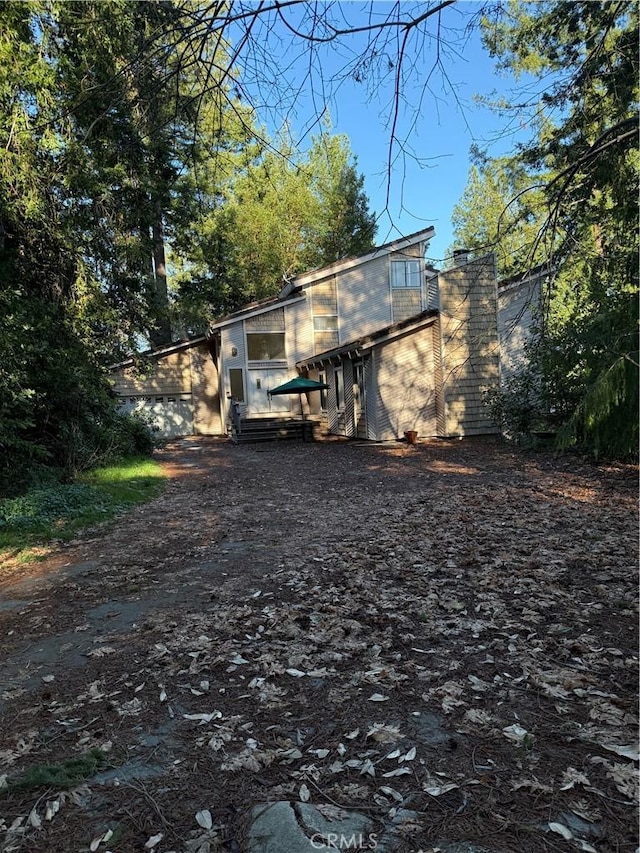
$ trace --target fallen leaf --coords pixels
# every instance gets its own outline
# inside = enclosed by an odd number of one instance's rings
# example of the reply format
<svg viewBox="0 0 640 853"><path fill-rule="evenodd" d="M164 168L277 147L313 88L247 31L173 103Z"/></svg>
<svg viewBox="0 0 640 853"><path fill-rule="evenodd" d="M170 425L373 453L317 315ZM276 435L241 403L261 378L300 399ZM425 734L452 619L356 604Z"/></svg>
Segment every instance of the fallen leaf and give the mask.
<svg viewBox="0 0 640 853"><path fill-rule="evenodd" d="M517 724L512 725L504 728L501 730L506 738L518 744L522 744L529 734L527 730Z"/></svg>
<svg viewBox="0 0 640 853"><path fill-rule="evenodd" d="M212 817L210 811L205 809L206 810L201 810L196 813L195 818L198 824L204 829L208 830L212 829L213 824Z"/></svg>
<svg viewBox="0 0 640 853"><path fill-rule="evenodd" d="M624 745L601 743L599 745L603 748L635 762L640 761L639 749L637 745L631 744Z"/></svg>
<svg viewBox="0 0 640 853"><path fill-rule="evenodd" d="M396 726L374 723L367 733L366 738L371 738L377 742L381 743L390 742L396 742L402 738L399 727Z"/></svg>
<svg viewBox="0 0 640 853"><path fill-rule="evenodd" d="M415 759L417 752L416 747L412 747L405 755L401 755L398 759L399 763L411 761Z"/></svg>
<svg viewBox="0 0 640 853"><path fill-rule="evenodd" d="M552 822L548 824L548 830L560 835L567 840L570 840L574 838L574 836L570 829L564 825L556 822Z"/></svg>
<svg viewBox="0 0 640 853"><path fill-rule="evenodd" d="M188 720L199 721L201 725L208 723L215 719L219 719L222 718L222 713L217 710L216 711L209 713L183 714L183 717Z"/></svg>

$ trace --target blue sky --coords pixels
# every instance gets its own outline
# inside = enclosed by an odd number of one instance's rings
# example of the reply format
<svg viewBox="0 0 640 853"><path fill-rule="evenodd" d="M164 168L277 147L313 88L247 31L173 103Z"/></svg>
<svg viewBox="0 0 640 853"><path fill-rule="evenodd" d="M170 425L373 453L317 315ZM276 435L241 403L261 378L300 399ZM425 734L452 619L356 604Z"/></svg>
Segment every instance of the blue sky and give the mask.
<svg viewBox="0 0 640 853"><path fill-rule="evenodd" d="M451 215L466 186L470 161L470 147L474 142L496 156L512 148L513 136L509 133L504 136L506 120L474 102L473 95L504 90L505 80L496 76L492 62L477 36L469 38L463 54L447 65L448 79L433 80L433 90L424 97L419 111L408 107L402 122L404 129L411 125L410 132L402 131L399 135L404 140L406 132L407 149L404 153L396 148L396 158L392 166L387 209L389 137L388 119L384 114L384 95L380 99L381 103L364 103L357 91L345 92L331 110L335 130L346 134L350 139L352 149L358 160L358 169L365 175L365 187L372 209L381 216L376 240L380 242L433 225L437 234L430 247L430 256L442 260L453 239Z"/></svg>
<svg viewBox="0 0 640 853"><path fill-rule="evenodd" d="M464 190L470 165L469 150L472 142L487 148L494 157L512 149L515 137L505 118L474 102L474 95L507 94L514 82L496 73L494 62L483 48L478 33L466 27L484 4L464 0L444 10L441 19L441 67L434 69L436 17L427 24L431 35L408 46L413 65L403 88L403 104L398 117L397 134L406 150L395 148L390 184L387 179L390 135L389 107L393 100L393 77L375 80L376 70L369 69L361 83L342 73L338 87L333 79L364 49L366 36L353 36L319 49L310 62L308 48L278 24L268 32L270 55L275 55L283 78L272 83L273 90L288 84L291 98L280 92L280 116L285 114L296 139L318 130L312 126L323 106L331 115L334 131L347 134L364 178L371 209L380 216L376 242L381 243L432 225L437 229L428 254L437 262L443 258L452 241L451 214ZM367 23L369 13L385 15L392 3L333 3L332 13L337 9L352 23ZM402 13L426 8L426 4L400 3ZM523 130L516 122L515 133L521 136Z"/></svg>

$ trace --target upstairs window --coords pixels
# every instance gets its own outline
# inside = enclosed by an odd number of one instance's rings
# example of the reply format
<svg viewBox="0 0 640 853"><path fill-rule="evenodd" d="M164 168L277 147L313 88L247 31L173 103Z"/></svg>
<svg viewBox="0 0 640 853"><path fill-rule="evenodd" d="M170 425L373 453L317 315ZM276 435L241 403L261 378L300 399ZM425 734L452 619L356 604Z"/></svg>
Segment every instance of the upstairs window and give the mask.
<svg viewBox="0 0 640 853"><path fill-rule="evenodd" d="M418 260L408 260L404 261L391 261L391 285L393 289L410 288L421 288L421 262Z"/></svg>
<svg viewBox="0 0 640 853"><path fill-rule="evenodd" d="M318 332L327 331L337 331L338 327L338 319L336 315L316 315L313 319L314 331Z"/></svg>
<svg viewBox="0 0 640 853"><path fill-rule="evenodd" d="M247 353L249 361L286 361L285 342L285 332L252 332L246 334L247 342Z"/></svg>

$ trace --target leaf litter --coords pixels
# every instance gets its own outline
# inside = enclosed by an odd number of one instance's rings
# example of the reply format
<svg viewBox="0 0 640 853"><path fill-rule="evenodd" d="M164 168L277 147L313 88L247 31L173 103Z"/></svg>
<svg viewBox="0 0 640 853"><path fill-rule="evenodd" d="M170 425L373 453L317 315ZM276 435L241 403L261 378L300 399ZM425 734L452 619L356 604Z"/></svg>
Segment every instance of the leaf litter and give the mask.
<svg viewBox="0 0 640 853"><path fill-rule="evenodd" d="M249 806L282 799L340 811L366 809L380 830L402 809L412 810L397 850L431 850L436 839L491 844L494 851L594 850L598 853L633 849L637 784L637 555L634 471L628 468L595 468L575 460L515 452L492 442L428 443L411 447L334 444L270 446L267 451L199 440L176 443L161 454L173 476L167 494L64 550L32 578L27 608L1 613L4 657L11 666L12 680L1 684L0 760L3 785L0 851L142 849L165 853L242 849ZM38 765L50 765L95 747L109 756L110 770L71 790L12 790L12 781ZM20 653L25 643L53 642L62 639L48 660ZM82 666L64 659L75 649L68 636L91 637ZM121 603L139 602L139 616L114 628ZM108 601L111 615L100 622L87 615Z"/></svg>

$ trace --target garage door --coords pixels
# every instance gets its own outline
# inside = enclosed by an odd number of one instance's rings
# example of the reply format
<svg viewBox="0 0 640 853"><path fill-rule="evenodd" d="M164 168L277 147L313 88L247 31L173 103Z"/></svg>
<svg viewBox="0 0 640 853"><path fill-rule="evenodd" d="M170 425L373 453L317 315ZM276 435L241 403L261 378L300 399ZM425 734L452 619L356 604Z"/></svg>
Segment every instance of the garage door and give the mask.
<svg viewBox="0 0 640 853"><path fill-rule="evenodd" d="M172 438L193 434L193 404L191 396L183 394L178 396L132 397L123 400L122 408L129 412L139 412L148 417L158 436L165 438Z"/></svg>

